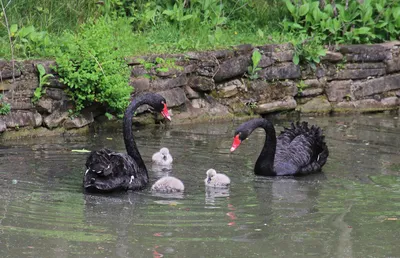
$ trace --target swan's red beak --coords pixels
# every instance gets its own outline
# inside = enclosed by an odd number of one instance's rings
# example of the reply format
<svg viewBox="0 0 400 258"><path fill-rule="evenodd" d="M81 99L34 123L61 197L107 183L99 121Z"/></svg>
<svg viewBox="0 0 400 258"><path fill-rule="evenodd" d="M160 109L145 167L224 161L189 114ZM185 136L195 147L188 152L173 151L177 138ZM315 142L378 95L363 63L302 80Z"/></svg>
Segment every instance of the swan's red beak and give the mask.
<svg viewBox="0 0 400 258"><path fill-rule="evenodd" d="M241 144L241 140L239 138L239 134L235 136L233 141L232 146L230 149L230 153L231 152L235 151L237 147Z"/></svg>
<svg viewBox="0 0 400 258"><path fill-rule="evenodd" d="M162 111L161 110L161 114L162 114L164 118L169 119L167 120L171 121L171 117L170 117L166 103L162 104L164 105L164 107Z"/></svg>

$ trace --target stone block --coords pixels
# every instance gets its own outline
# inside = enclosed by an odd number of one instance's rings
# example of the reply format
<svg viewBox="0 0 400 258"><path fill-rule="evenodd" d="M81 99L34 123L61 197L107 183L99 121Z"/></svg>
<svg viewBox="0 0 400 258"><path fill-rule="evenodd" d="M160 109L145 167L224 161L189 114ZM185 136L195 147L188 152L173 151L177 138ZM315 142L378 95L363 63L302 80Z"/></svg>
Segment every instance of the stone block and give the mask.
<svg viewBox="0 0 400 258"><path fill-rule="evenodd" d="M6 131L7 128L6 125L5 121L3 120L1 116L0 117L0 133Z"/></svg>
<svg viewBox="0 0 400 258"><path fill-rule="evenodd" d="M143 66L134 66L131 71L131 77L139 77L144 75L147 74L151 73L151 71L147 71Z"/></svg>
<svg viewBox="0 0 400 258"><path fill-rule="evenodd" d="M130 81L130 85L135 88L134 89L136 93L148 91L150 88L150 80L147 78L142 77L136 78L132 78L131 76Z"/></svg>
<svg viewBox="0 0 400 258"><path fill-rule="evenodd" d="M215 89L215 84L213 79L208 77L200 76L192 76L188 78L187 85L188 86L197 91L210 91Z"/></svg>
<svg viewBox="0 0 400 258"><path fill-rule="evenodd" d="M0 81L13 78L13 68L12 63L11 61L1 60L0 61ZM20 77L21 75L21 70L20 68L21 66L19 62L14 62L14 78Z"/></svg>
<svg viewBox="0 0 400 258"><path fill-rule="evenodd" d="M307 88L324 88L326 86L327 82L326 78L322 78L318 79L308 79L304 80L304 84L307 85Z"/></svg>
<svg viewBox="0 0 400 258"><path fill-rule="evenodd" d="M47 88L52 88L63 89L67 89L68 87L67 85L61 82L59 76L56 75L56 76L49 78L48 83L49 81L49 85L46 85Z"/></svg>
<svg viewBox="0 0 400 258"><path fill-rule="evenodd" d="M327 84L326 93L328 97L328 100L332 102L338 102L343 101L346 95L347 96L351 96L351 90L352 80L344 80L340 81L332 81Z"/></svg>
<svg viewBox="0 0 400 258"><path fill-rule="evenodd" d="M189 100L193 99L197 99L201 98L201 97L200 93L197 92L192 89L191 87L186 85L185 87L184 85L184 89L186 96Z"/></svg>
<svg viewBox="0 0 400 258"><path fill-rule="evenodd" d="M268 56L262 55L261 59L257 67L262 68L268 67L274 64L275 62L272 58Z"/></svg>
<svg viewBox="0 0 400 258"><path fill-rule="evenodd" d="M184 90L181 88L174 88L174 89L158 92L157 93L164 97L166 99L168 107L174 107L179 106L185 103L186 97Z"/></svg>
<svg viewBox="0 0 400 258"><path fill-rule="evenodd" d="M23 127L28 126L37 127L42 125L42 116L35 110L36 111L22 110L12 110L9 114L4 116L0 116L0 119L2 119L8 128Z"/></svg>
<svg viewBox="0 0 400 258"><path fill-rule="evenodd" d="M387 60L386 63L386 72L388 73L392 73L400 71L400 57L396 57L391 60Z"/></svg>
<svg viewBox="0 0 400 258"><path fill-rule="evenodd" d="M63 126L63 127L67 129L71 129L80 128L85 126L93 122L94 120L93 113L91 112L82 112L82 113L74 117L73 118L69 117L64 121Z"/></svg>
<svg viewBox="0 0 400 258"><path fill-rule="evenodd" d="M184 75L180 76L175 78L161 79L160 78L155 80L151 82L151 88L156 91L159 91L171 89L182 86L187 84L188 80L188 78Z"/></svg>
<svg viewBox="0 0 400 258"><path fill-rule="evenodd" d="M400 104L400 100L396 97L388 97L390 98L385 98L380 101L373 99L366 99L353 101L341 102L333 104L333 111L336 112L353 112L360 113L375 112L389 110L397 109Z"/></svg>
<svg viewBox="0 0 400 258"><path fill-rule="evenodd" d="M222 98L229 98L235 96L238 92L238 90L236 86L234 85L231 85L224 87L219 90L218 91L218 96Z"/></svg>
<svg viewBox="0 0 400 258"><path fill-rule="evenodd" d="M256 113L260 114L264 114L273 112L291 110L295 109L297 105L296 102L293 97L287 97L282 100L272 102L268 103L260 104L255 108Z"/></svg>
<svg viewBox="0 0 400 258"><path fill-rule="evenodd" d="M260 80L255 80L253 81L247 81L248 87L251 95L255 97L257 101L268 102L276 100L282 99L287 96L295 97L298 93L298 89L296 85L293 81L280 81L272 83Z"/></svg>
<svg viewBox="0 0 400 258"><path fill-rule="evenodd" d="M0 91L7 91L11 90L15 88L15 84L11 83L12 82L5 80L7 81L1 81L0 79Z"/></svg>
<svg viewBox="0 0 400 258"><path fill-rule="evenodd" d="M298 93L299 96L304 97L311 97L321 95L324 91L324 89L322 88L307 88L305 89L301 92Z"/></svg>
<svg viewBox="0 0 400 258"><path fill-rule="evenodd" d="M386 69L384 68L380 68L382 69L345 69L336 71L334 75L330 77L329 76L329 80L333 80L333 79L337 80L341 80L354 79L352 80L361 79L365 79L371 77L376 77L381 76L386 74Z"/></svg>
<svg viewBox="0 0 400 258"><path fill-rule="evenodd" d="M39 100L36 104L36 106L37 110L41 113L51 113L60 106L60 105L59 101L51 99L52 98L43 97L39 99Z"/></svg>
<svg viewBox="0 0 400 258"><path fill-rule="evenodd" d="M219 82L230 79L243 76L247 71L248 67L251 63L251 59L250 54L246 54L248 55L243 55L229 59L221 63L219 68L217 72L214 77L215 82Z"/></svg>
<svg viewBox="0 0 400 258"><path fill-rule="evenodd" d="M11 104L11 109L16 110L31 110L35 108L31 101L31 98L27 97L17 97L13 99L15 100L13 101L10 100L12 99L8 99L7 102Z"/></svg>
<svg viewBox="0 0 400 258"><path fill-rule="evenodd" d="M208 103L203 99L192 99L191 102L191 104L193 108L197 108L197 109L206 107Z"/></svg>
<svg viewBox="0 0 400 258"><path fill-rule="evenodd" d="M354 97L357 99L365 98L365 97L389 91L394 90L400 89L400 74L393 74L395 75L391 75L383 77L367 80L365 81L358 81L353 83L352 90Z"/></svg>
<svg viewBox="0 0 400 258"><path fill-rule="evenodd" d="M339 62L343 60L343 55L339 52L327 51L325 56L322 56L321 59L323 61L331 62L334 63Z"/></svg>
<svg viewBox="0 0 400 258"><path fill-rule="evenodd" d="M299 66L292 63L283 63L279 65L266 68L259 71L259 75L261 79L272 80L276 79L280 80L287 79L296 79L301 77L301 73L300 68Z"/></svg>
<svg viewBox="0 0 400 258"><path fill-rule="evenodd" d="M193 52L189 52L185 53L186 58L188 58L192 60L198 60L200 61L205 60L216 59L214 58L221 59L225 59L234 56L235 52L232 50L214 50L216 51L211 51Z"/></svg>
<svg viewBox="0 0 400 258"><path fill-rule="evenodd" d="M294 50L294 46L290 43L285 43L281 44L269 44L262 46L257 47L264 52L278 52L290 50Z"/></svg>
<svg viewBox="0 0 400 258"><path fill-rule="evenodd" d="M343 45L339 47L339 52L345 55L347 61L352 62L377 62L392 59L392 54L390 51L391 47L386 45L380 44L376 44L372 45Z"/></svg>
<svg viewBox="0 0 400 258"><path fill-rule="evenodd" d="M287 50L283 51L273 52L272 51L271 56L274 61L281 62L291 62L293 59L294 54L294 50Z"/></svg>
<svg viewBox="0 0 400 258"><path fill-rule="evenodd" d="M216 86L218 92L218 96L222 98L229 98L236 95L239 91L240 90L246 90L246 88L241 80L236 79Z"/></svg>
<svg viewBox="0 0 400 258"><path fill-rule="evenodd" d="M44 125L48 128L50 129L55 128L60 126L62 122L68 118L70 112L57 110L55 111L46 117L44 119Z"/></svg>
<svg viewBox="0 0 400 258"><path fill-rule="evenodd" d="M46 91L44 95L49 98L53 99L54 100L62 100L68 98L67 95L64 90L57 88L50 88L46 87Z"/></svg>
<svg viewBox="0 0 400 258"><path fill-rule="evenodd" d="M297 108L297 110L301 111L303 113L317 113L322 114L320 113L326 114L330 113L332 111L332 107L330 102L323 96L315 98L314 98Z"/></svg>

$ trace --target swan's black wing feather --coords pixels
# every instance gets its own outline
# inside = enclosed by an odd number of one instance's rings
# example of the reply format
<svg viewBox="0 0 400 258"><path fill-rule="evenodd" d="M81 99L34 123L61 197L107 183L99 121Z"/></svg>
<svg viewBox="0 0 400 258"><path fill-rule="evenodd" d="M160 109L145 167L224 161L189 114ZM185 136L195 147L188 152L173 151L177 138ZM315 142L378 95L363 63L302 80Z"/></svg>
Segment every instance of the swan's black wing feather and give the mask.
<svg viewBox="0 0 400 258"><path fill-rule="evenodd" d="M86 170L83 182L84 186L87 190L98 191L132 190L138 190L143 188L148 183L148 178L142 175L144 173L139 173L139 167L133 158L126 154L114 152L106 148L96 151L92 151L87 159L86 164L87 170Z"/></svg>
<svg viewBox="0 0 400 258"><path fill-rule="evenodd" d="M277 139L277 147L275 157L275 164L274 162L275 171L278 175L283 174L290 174L294 175L299 174L307 174L319 171L325 163L329 154L322 131L319 127L315 126L308 127L308 123L304 122L300 123L298 121L295 125L292 123L290 128L285 128Z"/></svg>

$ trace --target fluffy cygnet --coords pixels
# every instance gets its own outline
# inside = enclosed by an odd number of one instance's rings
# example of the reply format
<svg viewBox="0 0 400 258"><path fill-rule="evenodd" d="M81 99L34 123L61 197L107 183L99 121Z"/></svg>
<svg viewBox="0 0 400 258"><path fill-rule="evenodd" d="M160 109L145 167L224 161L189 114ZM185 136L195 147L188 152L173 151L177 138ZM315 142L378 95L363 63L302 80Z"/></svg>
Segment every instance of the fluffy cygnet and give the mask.
<svg viewBox="0 0 400 258"><path fill-rule="evenodd" d="M229 177L224 174L218 173L214 169L210 169L206 172L207 176L205 180L204 179L206 187L207 186L216 187L226 187L230 185L230 181Z"/></svg>
<svg viewBox="0 0 400 258"><path fill-rule="evenodd" d="M177 178L169 176L168 176L160 178L158 181L155 182L151 188L152 191L163 192L183 192L184 190L184 185L181 180L180 180Z"/></svg>
<svg viewBox="0 0 400 258"><path fill-rule="evenodd" d="M158 165L164 165L162 166L170 165L173 161L173 159L168 149L164 147L160 149L160 151L153 154L152 159L153 162Z"/></svg>

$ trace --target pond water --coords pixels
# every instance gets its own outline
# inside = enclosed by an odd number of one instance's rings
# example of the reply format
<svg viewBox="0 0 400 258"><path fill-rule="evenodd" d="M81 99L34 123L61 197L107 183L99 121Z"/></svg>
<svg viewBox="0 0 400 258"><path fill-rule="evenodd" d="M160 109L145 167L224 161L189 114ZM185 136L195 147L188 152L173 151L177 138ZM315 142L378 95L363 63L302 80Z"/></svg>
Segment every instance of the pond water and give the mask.
<svg viewBox="0 0 400 258"><path fill-rule="evenodd" d="M0 143L0 257L400 257L400 119L390 114L367 116L308 118L301 119L320 125L324 130L331 155L321 174L297 178L265 178L254 176L253 167L265 137L261 129L257 130L233 154L229 153L234 130L240 122L218 123L142 128L135 131L136 141L147 165L152 183L167 173L151 167L151 155L164 146L169 148L174 158L174 165L170 174L179 178L185 183L184 195L153 194L148 190L104 195L84 194L81 187L87 153L70 152L74 149L98 149L105 146L125 153L121 130L101 130L88 136L29 139ZM225 173L231 178L232 184L229 190L206 190L203 181L209 167ZM289 125L288 120L275 120L277 130Z"/></svg>

